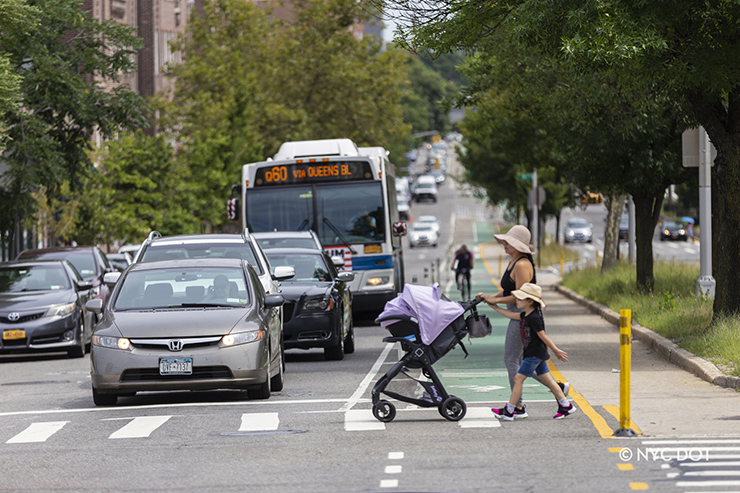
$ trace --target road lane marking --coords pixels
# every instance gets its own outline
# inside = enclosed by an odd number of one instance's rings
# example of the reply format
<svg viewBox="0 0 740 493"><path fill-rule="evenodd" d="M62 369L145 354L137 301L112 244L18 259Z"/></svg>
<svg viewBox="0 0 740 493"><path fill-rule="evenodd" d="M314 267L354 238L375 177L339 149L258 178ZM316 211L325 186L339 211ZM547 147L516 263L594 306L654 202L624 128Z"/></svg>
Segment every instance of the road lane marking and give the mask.
<svg viewBox="0 0 740 493"><path fill-rule="evenodd" d="M395 479L391 480L381 480L380 485L381 488L393 488L398 487L399 481Z"/></svg>
<svg viewBox="0 0 740 493"><path fill-rule="evenodd" d="M398 474L402 473L402 466L400 465L387 465L384 470L385 474Z"/></svg>
<svg viewBox="0 0 740 493"><path fill-rule="evenodd" d="M618 422L621 422L620 415L620 408L615 405L603 405L602 408L607 412L613 416ZM630 419L629 428L639 435L643 434L640 428Z"/></svg>
<svg viewBox="0 0 740 493"><path fill-rule="evenodd" d="M130 422L109 436L109 439L145 438L149 437L154 431L168 421L173 416L150 416L146 417L136 417Z"/></svg>
<svg viewBox="0 0 740 493"><path fill-rule="evenodd" d="M244 413L241 417L241 425L238 431L269 431L278 430L279 422L278 412L272 413Z"/></svg>
<svg viewBox="0 0 740 493"><path fill-rule="evenodd" d="M52 422L32 423L30 426L20 433L4 443L34 443L43 442L60 430L70 421L58 421L56 422Z"/></svg>
<svg viewBox="0 0 740 493"><path fill-rule="evenodd" d="M345 412L345 421L344 425L345 431L365 431L386 430L385 423L377 420L373 415L370 409L355 410L351 409Z"/></svg>
<svg viewBox="0 0 740 493"><path fill-rule="evenodd" d="M460 428L496 428L501 427L501 423L494 416L490 409L481 407L468 407L464 418L458 422Z"/></svg>
<svg viewBox="0 0 740 493"><path fill-rule="evenodd" d="M352 409L359 401L362 396L365 392L386 359L390 351L394 344L390 343L386 343L383 350L373 365L371 369L362 381L356 390L353 394L340 409L340 411L347 411Z"/></svg>

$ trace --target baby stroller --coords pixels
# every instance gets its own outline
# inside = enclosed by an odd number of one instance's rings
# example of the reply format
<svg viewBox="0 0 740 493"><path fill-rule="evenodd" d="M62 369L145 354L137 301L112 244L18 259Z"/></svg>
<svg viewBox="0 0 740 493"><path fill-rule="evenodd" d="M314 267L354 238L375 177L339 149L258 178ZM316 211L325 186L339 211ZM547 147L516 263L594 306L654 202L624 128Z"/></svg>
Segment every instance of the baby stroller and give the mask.
<svg viewBox="0 0 740 493"><path fill-rule="evenodd" d="M405 354L375 385L372 391L373 414L380 422L390 422L395 418L396 409L393 403L380 398L382 393L392 398L422 407L437 407L440 414L449 421L459 421L466 415L466 406L463 400L446 392L432 365L459 344L467 356L467 352L461 341L469 332L469 324L479 323L490 324L485 316L479 316L475 307L481 300L456 303L439 296L437 283L430 287L406 284L402 294L387 303L384 310L375 321L391 332L392 337L384 337L383 342L399 342ZM409 397L385 389L399 373L419 383L424 390L422 398ZM409 369L421 369L422 374L432 382L417 380L407 373ZM472 313L467 321L463 315L469 309Z"/></svg>

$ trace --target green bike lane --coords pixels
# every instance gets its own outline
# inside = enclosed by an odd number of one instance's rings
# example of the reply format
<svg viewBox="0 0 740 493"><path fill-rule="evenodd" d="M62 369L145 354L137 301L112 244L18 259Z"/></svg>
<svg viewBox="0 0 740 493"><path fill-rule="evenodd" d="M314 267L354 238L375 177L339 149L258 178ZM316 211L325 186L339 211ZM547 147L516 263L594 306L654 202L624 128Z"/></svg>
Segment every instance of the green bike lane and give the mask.
<svg viewBox="0 0 740 493"><path fill-rule="evenodd" d="M493 329L491 336L475 339L465 339L463 343L469 354L466 358L464 353L458 346L433 365L448 392L461 398L467 403L502 403L508 401L510 394L508 375L504 363L504 349L505 335L509 320L497 313L485 304L479 304L477 308L479 313L488 315ZM499 290L499 263L504 270L509 259L494 239L495 227L487 223L475 223L477 242L467 245L475 252L475 263L471 275L471 292L473 298L477 292L492 294ZM545 401L550 402L554 399L547 388L533 379L529 379L525 382L523 398L527 402ZM455 301L461 301L461 295L453 281L443 287L448 298ZM453 252L460 246L454 244Z"/></svg>

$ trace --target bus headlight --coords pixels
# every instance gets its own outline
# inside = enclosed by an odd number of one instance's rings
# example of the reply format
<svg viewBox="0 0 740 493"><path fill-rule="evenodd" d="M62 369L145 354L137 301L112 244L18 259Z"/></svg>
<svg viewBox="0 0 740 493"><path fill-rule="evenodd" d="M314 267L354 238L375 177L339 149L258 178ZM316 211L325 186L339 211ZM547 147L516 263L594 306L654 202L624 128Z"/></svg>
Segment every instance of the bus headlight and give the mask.
<svg viewBox="0 0 740 493"><path fill-rule="evenodd" d="M380 277L372 277L367 279L366 283L370 286L376 286L389 283L391 277L387 276L382 276Z"/></svg>

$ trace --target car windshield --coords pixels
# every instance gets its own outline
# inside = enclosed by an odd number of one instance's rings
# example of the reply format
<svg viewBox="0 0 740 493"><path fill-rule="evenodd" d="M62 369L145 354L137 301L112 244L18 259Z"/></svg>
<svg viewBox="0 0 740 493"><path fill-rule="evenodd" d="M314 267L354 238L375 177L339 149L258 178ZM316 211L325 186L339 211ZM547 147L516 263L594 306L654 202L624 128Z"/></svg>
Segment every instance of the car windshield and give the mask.
<svg viewBox="0 0 740 493"><path fill-rule="evenodd" d="M232 307L241 307L250 304L250 298L243 270L238 268L177 266L170 268L137 270L131 271L119 281L121 285L113 305L114 311L137 310L148 310L165 308Z"/></svg>
<svg viewBox="0 0 740 493"><path fill-rule="evenodd" d="M673 222L666 222L665 221L664 226L666 229L679 229L683 228L683 225L681 223Z"/></svg>
<svg viewBox="0 0 740 493"><path fill-rule="evenodd" d="M293 254L287 254L283 253L279 254L268 251L266 253L273 269L279 266L286 266L293 267L295 271L295 277L282 282L327 282L332 280L328 267L321 255Z"/></svg>
<svg viewBox="0 0 740 493"><path fill-rule="evenodd" d="M167 241L155 242L146 248L141 258L142 262L160 260L194 258L238 258L248 261L259 275L265 274L250 244L239 237L231 241L216 242L218 241L199 240L195 242L179 241Z"/></svg>
<svg viewBox="0 0 740 493"><path fill-rule="evenodd" d="M416 232L420 231L424 232L428 232L433 230L433 228L429 225L424 225L418 224L412 229Z"/></svg>
<svg viewBox="0 0 740 493"><path fill-rule="evenodd" d="M51 291L71 289L71 283L62 266L60 265L45 265L43 266L17 266L0 268L0 293L12 293L32 291Z"/></svg>
<svg viewBox="0 0 740 493"><path fill-rule="evenodd" d="M575 228L583 228L588 227L588 224L586 220L582 219L573 219L568 222L568 227Z"/></svg>
<svg viewBox="0 0 740 493"><path fill-rule="evenodd" d="M302 248L317 249L318 247L315 241L311 238L287 237L281 238L257 238L257 242L264 250L278 248Z"/></svg>
<svg viewBox="0 0 740 493"><path fill-rule="evenodd" d="M50 259L61 260L66 259L73 265L85 280L92 280L96 275L96 263L92 251L51 251L49 252L43 252L30 256L22 256L23 259L31 258L40 259Z"/></svg>
<svg viewBox="0 0 740 493"><path fill-rule="evenodd" d="M423 223L434 224L438 222L436 218L432 217L427 217L423 216L418 219L419 224L420 223Z"/></svg>

